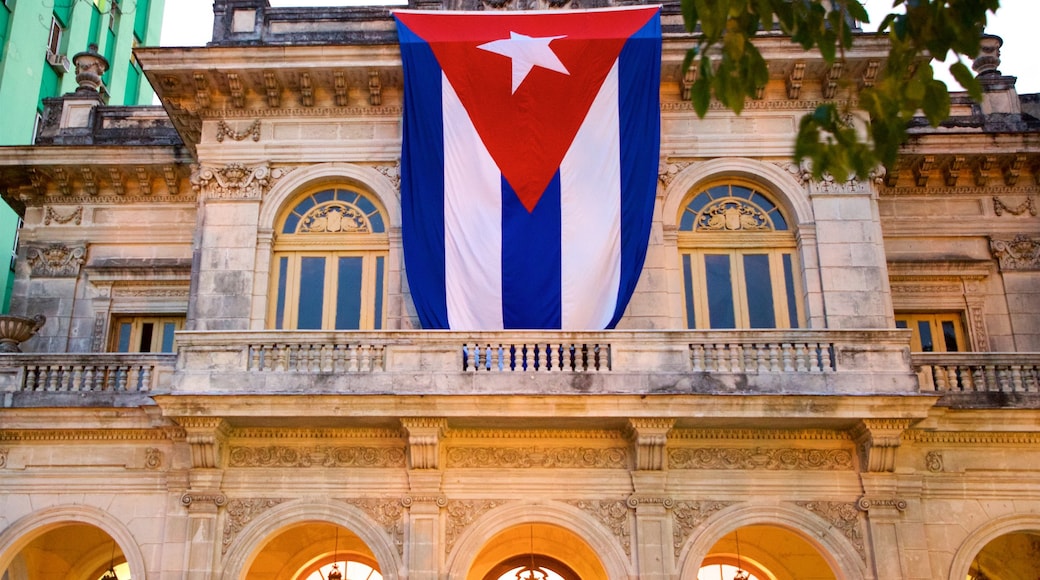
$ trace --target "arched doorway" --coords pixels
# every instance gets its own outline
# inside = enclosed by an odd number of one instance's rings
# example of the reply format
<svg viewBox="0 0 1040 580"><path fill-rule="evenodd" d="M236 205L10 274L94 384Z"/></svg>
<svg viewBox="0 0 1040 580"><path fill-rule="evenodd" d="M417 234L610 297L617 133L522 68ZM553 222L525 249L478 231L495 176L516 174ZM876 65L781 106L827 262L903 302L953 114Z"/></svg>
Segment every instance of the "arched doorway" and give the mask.
<svg viewBox="0 0 1040 580"><path fill-rule="evenodd" d="M518 576L522 580L574 580L609 577L598 557L587 543L577 535L562 527L543 523L530 523L511 527L496 534L486 542L476 558L467 576L467 580L497 580L504 579L515 580Z"/></svg>
<svg viewBox="0 0 1040 580"><path fill-rule="evenodd" d="M966 580L1035 580L1040 570L1040 533L1029 531L1019 531L1004 534L988 542L975 556L969 568Z"/></svg>
<svg viewBox="0 0 1040 580"><path fill-rule="evenodd" d="M721 538L712 546L697 572L696 580L836 580L836 575L816 547L796 533L778 526L764 525L748 525L740 528ZM740 575L740 571L746 572L747 576Z"/></svg>
<svg viewBox="0 0 1040 580"><path fill-rule="evenodd" d="M129 566L121 548L111 535L94 525L76 522L53 524L27 543L15 554L6 570L0 570L0 577L9 580L111 580L131 580Z"/></svg>
<svg viewBox="0 0 1040 580"><path fill-rule="evenodd" d="M346 528L326 522L314 521L304 521L284 528L265 542L255 554L244 576L243 580L327 580L335 567L344 580L382 580L379 564L374 553L358 535Z"/></svg>

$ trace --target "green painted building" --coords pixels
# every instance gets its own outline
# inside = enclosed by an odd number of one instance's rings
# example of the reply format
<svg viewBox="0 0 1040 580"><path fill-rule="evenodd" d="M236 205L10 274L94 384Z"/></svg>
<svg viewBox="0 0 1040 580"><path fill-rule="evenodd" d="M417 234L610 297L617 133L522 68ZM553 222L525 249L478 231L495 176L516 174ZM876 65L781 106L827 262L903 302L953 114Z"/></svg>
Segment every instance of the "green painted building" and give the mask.
<svg viewBox="0 0 1040 580"><path fill-rule="evenodd" d="M111 64L103 79L105 90L103 96L110 105L149 104L152 99L152 91L132 54L133 47L159 45L164 0L0 0L0 145L24 145L33 143L43 109L43 99L74 91L77 86L72 57L94 43ZM17 213L0 201L0 305L1 312L7 312L13 276L13 259L19 220ZM11 259L7 259L7 249L11 250Z"/></svg>

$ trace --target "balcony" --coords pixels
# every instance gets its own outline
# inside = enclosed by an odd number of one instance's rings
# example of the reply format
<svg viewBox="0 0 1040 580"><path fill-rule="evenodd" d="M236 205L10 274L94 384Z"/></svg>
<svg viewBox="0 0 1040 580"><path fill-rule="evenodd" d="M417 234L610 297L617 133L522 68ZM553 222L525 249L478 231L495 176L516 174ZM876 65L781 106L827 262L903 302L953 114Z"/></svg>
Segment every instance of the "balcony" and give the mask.
<svg viewBox="0 0 1040 580"><path fill-rule="evenodd" d="M429 395L435 394L540 395L796 394L801 395L940 395L940 404L953 407L1040 407L1040 353L908 353L906 331L735 330L731 331L488 332L418 331L336 332L313 331L178 332L179 355L92 353L0 355L0 395L3 407L100 406L127 407L151 403L152 395L343 395L366 394Z"/></svg>

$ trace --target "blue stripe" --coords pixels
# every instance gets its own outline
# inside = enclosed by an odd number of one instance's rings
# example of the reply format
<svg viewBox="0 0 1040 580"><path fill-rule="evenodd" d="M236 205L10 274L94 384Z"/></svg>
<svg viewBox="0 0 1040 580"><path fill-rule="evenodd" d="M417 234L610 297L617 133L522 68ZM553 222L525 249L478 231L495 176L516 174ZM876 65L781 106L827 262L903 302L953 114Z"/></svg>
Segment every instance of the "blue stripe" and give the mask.
<svg viewBox="0 0 1040 580"><path fill-rule="evenodd" d="M405 93L403 117L403 143L401 159L402 242L409 288L421 326L426 329L448 329L448 321L445 284L444 167L441 71L430 46L398 20L397 26L403 64Z"/></svg>
<svg viewBox="0 0 1040 580"><path fill-rule="evenodd" d="M619 111L621 155L621 273L617 306L608 328L614 328L620 319L635 289L645 259L657 187L660 140L660 103L659 99L661 48L661 31L659 11L649 22L627 41L619 56Z"/></svg>
<svg viewBox="0 0 1040 580"><path fill-rule="evenodd" d="M559 329L562 324L562 307L561 284L562 259L560 244L562 228L560 175L558 170L532 212L528 212L505 179L502 180L502 260L503 324L505 329Z"/></svg>

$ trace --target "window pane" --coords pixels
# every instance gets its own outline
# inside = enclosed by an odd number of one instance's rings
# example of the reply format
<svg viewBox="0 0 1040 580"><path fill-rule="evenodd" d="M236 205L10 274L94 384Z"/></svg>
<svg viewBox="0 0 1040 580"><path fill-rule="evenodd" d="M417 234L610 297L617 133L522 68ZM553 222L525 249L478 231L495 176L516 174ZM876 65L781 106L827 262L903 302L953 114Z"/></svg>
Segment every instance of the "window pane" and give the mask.
<svg viewBox="0 0 1040 580"><path fill-rule="evenodd" d="M163 330L161 351L166 353L173 352L174 334L176 327L175 323L167 322L163 324Z"/></svg>
<svg viewBox="0 0 1040 580"><path fill-rule="evenodd" d="M895 322L896 328L903 329L904 329L908 328L907 321L905 320L896 320Z"/></svg>
<svg viewBox="0 0 1040 580"><path fill-rule="evenodd" d="M696 328L696 324L694 300L694 291L692 279L692 271L691 256L687 254L682 255L683 271L683 275L685 295L686 316L687 320L687 328L693 329Z"/></svg>
<svg viewBox="0 0 1040 580"><path fill-rule="evenodd" d="M131 332L132 330L132 324L128 322L124 322L119 325L119 335L117 348L117 352L129 352Z"/></svg>
<svg viewBox="0 0 1040 580"><path fill-rule="evenodd" d="M732 288L730 257L726 255L705 255L706 278L709 307L709 317L710 327L714 329L726 329L735 328L735 315Z"/></svg>
<svg viewBox="0 0 1040 580"><path fill-rule="evenodd" d="M942 321L941 324L943 332L945 344L945 352L959 352L955 327L954 323L951 321Z"/></svg>
<svg viewBox="0 0 1040 580"><path fill-rule="evenodd" d="M773 298L772 282L770 276L768 255L762 254L745 254L743 258L749 321L750 328L776 328Z"/></svg>
<svg viewBox="0 0 1040 580"><path fill-rule="evenodd" d="M930 322L926 321L918 321L917 325L922 347L922 352L934 352L934 347L931 329Z"/></svg>
<svg viewBox="0 0 1040 580"><path fill-rule="evenodd" d="M325 258L319 257L305 257L301 259L297 325L297 329L321 329L324 297L325 271Z"/></svg>
<svg viewBox="0 0 1040 580"><path fill-rule="evenodd" d="M279 260L279 271L278 286L276 304L276 312L275 329L283 329L287 286L287 281L288 257L281 257Z"/></svg>
<svg viewBox="0 0 1040 580"><path fill-rule="evenodd" d="M142 353L152 352L152 340L154 328L154 323L143 323L142 326L141 335L138 352L144 352Z"/></svg>
<svg viewBox="0 0 1040 580"><path fill-rule="evenodd" d="M799 322L797 310L797 299L795 292L792 258L791 254L783 254L782 259L784 272L787 301L788 315L790 324L790 328L799 328Z"/></svg>
<svg viewBox="0 0 1040 580"><path fill-rule="evenodd" d="M384 257L380 256L376 258L375 303L375 308L374 329L382 329L383 294L385 262Z"/></svg>
<svg viewBox="0 0 1040 580"><path fill-rule="evenodd" d="M362 271L363 259L359 257L339 257L338 262L338 278L335 328L340 330L347 329L359 329L361 312Z"/></svg>

